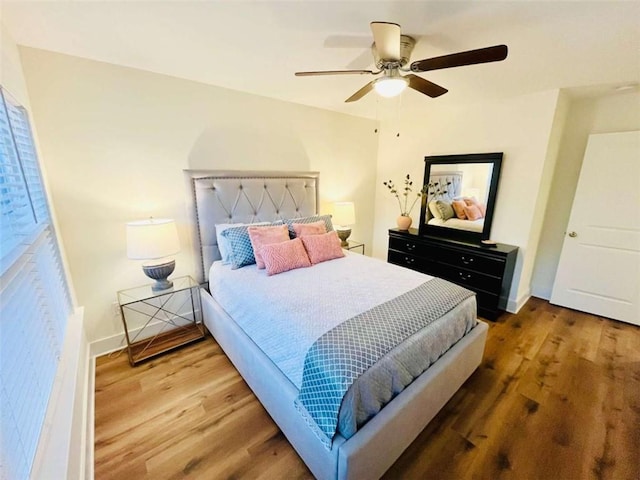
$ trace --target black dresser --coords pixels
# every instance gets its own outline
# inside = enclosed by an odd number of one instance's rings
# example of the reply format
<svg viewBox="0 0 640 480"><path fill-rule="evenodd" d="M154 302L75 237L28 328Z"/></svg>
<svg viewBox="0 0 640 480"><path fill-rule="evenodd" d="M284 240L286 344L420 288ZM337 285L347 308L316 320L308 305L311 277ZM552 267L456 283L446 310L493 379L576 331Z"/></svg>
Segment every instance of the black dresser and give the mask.
<svg viewBox="0 0 640 480"><path fill-rule="evenodd" d="M516 260L518 247L499 243L493 249L469 242L419 235L417 230L402 231L395 229L390 229L389 237L388 262L445 279L474 291L477 295L478 314L484 318L493 320L506 308Z"/></svg>

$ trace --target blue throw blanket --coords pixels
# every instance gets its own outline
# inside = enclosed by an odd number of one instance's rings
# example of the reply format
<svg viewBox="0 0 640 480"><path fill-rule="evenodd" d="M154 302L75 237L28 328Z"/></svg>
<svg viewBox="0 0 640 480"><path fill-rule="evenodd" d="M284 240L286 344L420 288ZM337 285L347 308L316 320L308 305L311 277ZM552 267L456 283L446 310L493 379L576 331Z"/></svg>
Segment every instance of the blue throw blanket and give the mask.
<svg viewBox="0 0 640 480"><path fill-rule="evenodd" d="M344 396L356 379L393 349L474 294L470 291L439 278L435 278L396 298L377 306L346 321L322 335L310 348L305 358L302 384L296 404L323 443L329 448L337 428L339 410Z"/></svg>

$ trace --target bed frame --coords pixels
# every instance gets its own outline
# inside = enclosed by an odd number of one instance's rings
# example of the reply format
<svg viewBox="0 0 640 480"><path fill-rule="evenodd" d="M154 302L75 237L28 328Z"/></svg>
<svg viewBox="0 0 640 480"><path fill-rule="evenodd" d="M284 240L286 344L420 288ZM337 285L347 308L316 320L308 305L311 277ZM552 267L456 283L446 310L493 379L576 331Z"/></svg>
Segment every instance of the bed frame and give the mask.
<svg viewBox="0 0 640 480"><path fill-rule="evenodd" d="M299 391L266 356L204 288L202 294L203 317L206 326L257 397L317 479L372 479L381 477L474 371L482 360L488 327L482 321L348 440L337 434L331 450L326 449L308 426L293 404ZM185 176L189 187L195 251L198 257L199 282L207 282L210 263L220 258L215 238L215 224L270 220L308 216L318 212L318 172L249 172L199 171L185 170Z"/></svg>

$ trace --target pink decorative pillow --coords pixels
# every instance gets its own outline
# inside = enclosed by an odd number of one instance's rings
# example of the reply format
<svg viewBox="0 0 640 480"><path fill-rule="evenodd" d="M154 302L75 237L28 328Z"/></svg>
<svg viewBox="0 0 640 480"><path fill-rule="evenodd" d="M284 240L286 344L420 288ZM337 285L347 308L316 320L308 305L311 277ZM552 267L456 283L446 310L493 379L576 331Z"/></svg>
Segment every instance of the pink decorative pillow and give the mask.
<svg viewBox="0 0 640 480"><path fill-rule="evenodd" d="M337 258L344 257L345 255L340 245L340 241L336 232L332 231L327 233L318 235L309 235L301 237L301 238L310 260L313 265L329 260Z"/></svg>
<svg viewBox="0 0 640 480"><path fill-rule="evenodd" d="M486 216L486 206L478 201L475 197L466 197L465 196L464 201L467 206L472 205L476 206L480 211L482 215L482 217Z"/></svg>
<svg viewBox="0 0 640 480"><path fill-rule="evenodd" d="M471 221L477 220L483 218L483 216L480 210L477 206L473 205L465 205L464 210L465 214L468 220L473 220Z"/></svg>
<svg viewBox="0 0 640 480"><path fill-rule="evenodd" d="M315 235L322 234L326 233L326 229L325 222L321 220L321 221L304 224L302 223L293 223L292 226L295 231L296 237L300 237L304 235Z"/></svg>
<svg viewBox="0 0 640 480"><path fill-rule="evenodd" d="M298 268L307 267L312 266L306 252L301 238L285 241L285 242L263 245L261 249L262 256L266 269L266 271L269 276Z"/></svg>
<svg viewBox="0 0 640 480"><path fill-rule="evenodd" d="M261 250L263 246L271 244L285 242L289 240L288 229L287 225L283 224L283 225L274 226L248 227L248 232L253 250L257 266L260 270L265 268L265 264L263 260Z"/></svg>
<svg viewBox="0 0 640 480"><path fill-rule="evenodd" d="M452 202L452 206L457 218L462 219L466 219L465 209L466 205L464 201L460 200L455 200Z"/></svg>

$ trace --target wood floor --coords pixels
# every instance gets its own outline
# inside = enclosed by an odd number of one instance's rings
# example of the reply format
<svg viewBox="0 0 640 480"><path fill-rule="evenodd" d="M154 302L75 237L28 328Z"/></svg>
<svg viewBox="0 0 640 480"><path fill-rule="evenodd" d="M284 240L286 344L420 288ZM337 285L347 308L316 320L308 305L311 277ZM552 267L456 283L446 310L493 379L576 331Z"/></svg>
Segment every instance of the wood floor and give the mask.
<svg viewBox="0 0 640 480"><path fill-rule="evenodd" d="M640 478L640 328L549 305L546 301L531 299L518 315L505 314L491 324L484 360L479 368L385 475L386 479L595 479L636 480ZM126 355L98 358L96 376L95 479L254 479L302 479L313 477L214 341L209 337L203 341L133 368L128 364Z"/></svg>

